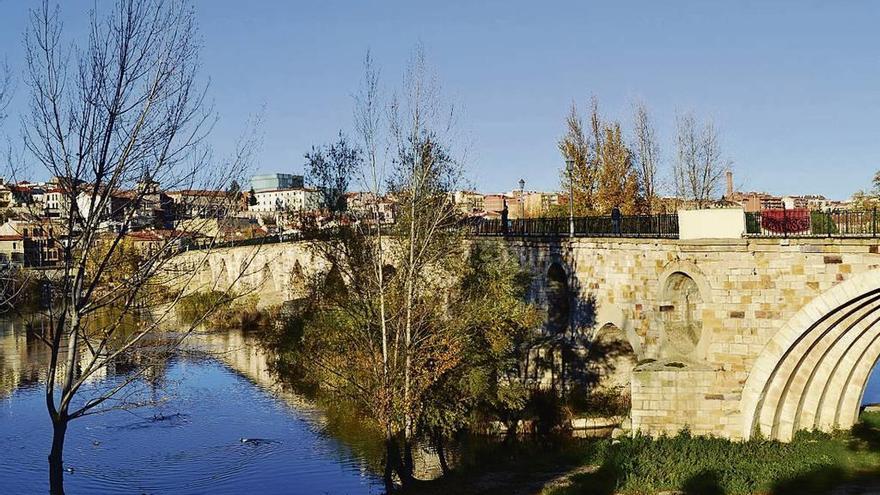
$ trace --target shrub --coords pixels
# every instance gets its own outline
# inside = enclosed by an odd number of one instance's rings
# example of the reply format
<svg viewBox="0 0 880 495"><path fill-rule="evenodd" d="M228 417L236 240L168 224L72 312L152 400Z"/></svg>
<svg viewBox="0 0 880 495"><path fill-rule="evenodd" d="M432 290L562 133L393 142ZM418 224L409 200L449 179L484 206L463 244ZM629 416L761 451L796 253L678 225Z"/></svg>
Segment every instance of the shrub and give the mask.
<svg viewBox="0 0 880 495"><path fill-rule="evenodd" d="M232 299L226 292L212 290L193 293L182 297L175 307L177 316L180 321L187 324L193 324L203 319L215 310L231 303Z"/></svg>
<svg viewBox="0 0 880 495"><path fill-rule="evenodd" d="M838 234L837 224L830 213L819 211L813 211L811 214L811 230L813 234L828 235Z"/></svg>
<svg viewBox="0 0 880 495"><path fill-rule="evenodd" d="M201 321L206 327L218 329L239 328L246 330L252 330L262 327L266 314L257 308L259 298L253 295L242 297L237 297L226 292L218 291L203 291L184 296L175 307L178 319L185 324L194 324Z"/></svg>
<svg viewBox="0 0 880 495"><path fill-rule="evenodd" d="M533 420L535 432L542 435L545 435L568 426L570 417L567 410L555 390L541 389L534 389L531 393L526 408L526 416Z"/></svg>

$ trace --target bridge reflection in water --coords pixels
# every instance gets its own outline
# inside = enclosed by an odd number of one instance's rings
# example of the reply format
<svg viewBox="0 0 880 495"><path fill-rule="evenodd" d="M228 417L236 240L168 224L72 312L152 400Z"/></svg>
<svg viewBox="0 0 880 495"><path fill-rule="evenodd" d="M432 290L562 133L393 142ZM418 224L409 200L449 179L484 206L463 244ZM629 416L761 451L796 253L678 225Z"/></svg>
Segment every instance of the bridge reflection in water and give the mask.
<svg viewBox="0 0 880 495"><path fill-rule="evenodd" d="M156 400L152 405L128 411L113 411L72 421L65 456L65 488L71 493L244 493L259 487L260 493L380 493L381 481L375 474L381 459L373 453L382 451L370 434L337 421L301 395L278 385L270 369L271 359L243 332L200 333L190 344L207 350L171 360L145 389ZM0 493L39 493L48 491L46 456L50 443L51 429L44 405L45 364L49 357L44 346L20 323L0 320L0 461ZM113 370L101 380L113 382Z"/></svg>

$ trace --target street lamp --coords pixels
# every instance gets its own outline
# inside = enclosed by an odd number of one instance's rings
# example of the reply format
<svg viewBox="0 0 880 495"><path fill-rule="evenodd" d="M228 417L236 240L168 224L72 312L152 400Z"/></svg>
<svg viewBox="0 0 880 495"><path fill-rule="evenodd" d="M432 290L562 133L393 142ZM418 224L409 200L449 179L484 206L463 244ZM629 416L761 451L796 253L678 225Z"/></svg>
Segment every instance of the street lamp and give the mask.
<svg viewBox="0 0 880 495"><path fill-rule="evenodd" d="M575 161L570 158L566 158L566 168L569 180L569 210L570 216L569 229L570 237L574 237L574 225L573 192L573 177Z"/></svg>
<svg viewBox="0 0 880 495"><path fill-rule="evenodd" d="M524 192L525 180L520 178L519 182L520 190L520 204L521 206L520 211L520 218L523 219L525 218L524 209Z"/></svg>

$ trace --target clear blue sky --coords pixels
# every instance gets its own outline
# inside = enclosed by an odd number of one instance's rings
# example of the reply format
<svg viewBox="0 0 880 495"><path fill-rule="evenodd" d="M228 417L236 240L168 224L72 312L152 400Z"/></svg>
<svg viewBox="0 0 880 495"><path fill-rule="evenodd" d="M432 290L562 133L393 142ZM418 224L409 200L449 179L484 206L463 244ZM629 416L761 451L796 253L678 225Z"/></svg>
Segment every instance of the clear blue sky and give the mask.
<svg viewBox="0 0 880 495"><path fill-rule="evenodd" d="M606 116L630 123L630 101L640 97L653 109L667 167L674 157L672 128L676 112L687 111L713 119L722 131L724 151L733 161L738 186L777 193L819 193L841 199L866 186L880 162L880 9L877 2L759 1L715 2L602 1L543 2L529 1L404 1L364 2L321 0L276 1L204 0L195 2L205 43L203 73L211 78L211 93L222 120L213 137L221 148L240 132L248 116L265 103L265 146L256 166L259 171L302 171L302 156L311 145L331 141L338 129L351 130L352 94L356 91L364 52L370 48L388 85L396 85L415 43L422 42L446 92L464 111L459 122L469 141L469 171L478 188L487 191L510 190L522 176L530 189L557 189L561 159L555 144L563 129L563 120L572 99L585 107L591 95L596 95ZM16 71L22 68L21 36L32 1L0 0L0 51ZM75 30L91 2L64 2L65 20ZM21 108L27 88L19 84L13 110ZM15 118L7 122L6 133L18 134Z"/></svg>

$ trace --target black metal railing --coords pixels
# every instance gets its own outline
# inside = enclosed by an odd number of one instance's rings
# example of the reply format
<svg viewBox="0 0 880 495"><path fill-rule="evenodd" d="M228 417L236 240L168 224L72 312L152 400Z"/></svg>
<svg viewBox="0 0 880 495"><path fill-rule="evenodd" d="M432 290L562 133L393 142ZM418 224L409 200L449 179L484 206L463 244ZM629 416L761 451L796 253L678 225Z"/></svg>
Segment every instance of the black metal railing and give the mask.
<svg viewBox="0 0 880 495"><path fill-rule="evenodd" d="M877 237L880 220L877 208L854 210L831 210L783 209L768 210L746 213L746 235L750 237Z"/></svg>
<svg viewBox="0 0 880 495"><path fill-rule="evenodd" d="M677 214L659 214L657 215L638 215L614 217L610 216L590 216L574 218L574 237L630 237L653 238L677 238L679 231ZM480 236L545 237L565 237L571 235L570 219L566 217L556 217L552 218L536 218L508 220L506 223L499 219L478 221L472 223L472 234Z"/></svg>
<svg viewBox="0 0 880 495"><path fill-rule="evenodd" d="M275 234L245 239L233 240L218 240L207 238L192 241L184 245L184 250L199 250L255 246L308 240L327 239L339 234L339 229L326 229L322 231L311 231L281 234Z"/></svg>

